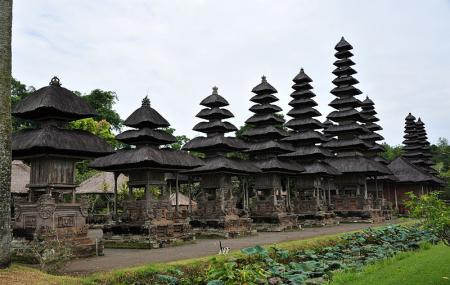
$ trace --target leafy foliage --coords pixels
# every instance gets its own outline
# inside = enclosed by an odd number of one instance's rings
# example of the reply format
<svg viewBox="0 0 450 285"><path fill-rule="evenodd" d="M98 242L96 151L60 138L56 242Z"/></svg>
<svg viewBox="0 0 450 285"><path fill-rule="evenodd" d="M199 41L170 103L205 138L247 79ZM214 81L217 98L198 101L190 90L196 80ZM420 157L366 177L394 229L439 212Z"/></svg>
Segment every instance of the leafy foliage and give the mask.
<svg viewBox="0 0 450 285"><path fill-rule="evenodd" d="M407 207L410 209L411 215L416 218L422 219L424 227L428 230L434 233L450 246L450 207L443 201L439 197L439 192L433 192L426 195L417 196L413 193L408 193L410 199L406 203Z"/></svg>
<svg viewBox="0 0 450 285"><path fill-rule="evenodd" d="M403 150L401 145L391 146L389 144L385 143L383 143L382 146L384 149L384 151L385 152L381 153L382 157L389 161L391 161L400 156L403 154Z"/></svg>
<svg viewBox="0 0 450 285"><path fill-rule="evenodd" d="M107 121L110 125L115 131L120 131L122 127L123 122L118 113L113 109L114 105L118 102L118 98L116 93L112 91L106 91L99 89L96 89L85 95L81 95L81 98L85 100L88 103L98 112L99 116L95 119L99 121Z"/></svg>
<svg viewBox="0 0 450 285"><path fill-rule="evenodd" d="M371 229L356 233L346 235L337 242L311 249L300 249L288 250L272 247L268 249L258 246L241 249L242 255L228 259L213 259L206 267L202 265L195 265L191 267L178 266L166 271L147 275L139 280L128 280L123 284L193 284L223 285L246 284L250 285L263 284L291 284L295 285L323 283L331 278L334 271L348 269L358 269L367 264L390 257L399 252L418 249L423 242L437 242L438 240L431 232L414 227L410 228L401 226L389 226L383 228Z"/></svg>

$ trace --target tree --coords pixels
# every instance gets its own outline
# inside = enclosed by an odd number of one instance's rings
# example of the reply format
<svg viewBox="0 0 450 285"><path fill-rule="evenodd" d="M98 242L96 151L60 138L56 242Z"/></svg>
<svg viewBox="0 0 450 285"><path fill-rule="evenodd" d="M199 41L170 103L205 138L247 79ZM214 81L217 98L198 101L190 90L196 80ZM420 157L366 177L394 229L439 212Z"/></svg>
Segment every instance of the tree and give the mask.
<svg viewBox="0 0 450 285"><path fill-rule="evenodd" d="M176 150L180 150L184 144L190 140L186 135L179 135L175 136L176 140L177 140L176 142L169 145L169 148ZM162 130L172 135L175 133L175 129L173 128L168 127L166 128L162 128Z"/></svg>
<svg viewBox="0 0 450 285"><path fill-rule="evenodd" d="M113 108L118 100L116 93L112 91L106 91L99 89L95 89L90 93L86 95L81 95L82 98L94 108L95 108L99 115L96 119L97 121L105 120L110 123L110 124L115 131L120 131L122 126L123 122L119 115ZM80 94L79 91L75 93Z"/></svg>
<svg viewBox="0 0 450 285"><path fill-rule="evenodd" d="M403 150L401 145L393 146L388 145L387 143L383 143L382 146L384 148L384 152L382 153L381 154L382 157L389 161L391 161L400 156L403 154Z"/></svg>
<svg viewBox="0 0 450 285"><path fill-rule="evenodd" d="M11 175L11 133L12 129L11 120L11 47L12 21L12 0L2 0L0 3L0 269L9 266L11 258L10 248L11 244L11 212L10 207L11 195L10 191Z"/></svg>
<svg viewBox="0 0 450 285"><path fill-rule="evenodd" d="M35 88L31 86L27 86L14 78L12 78L11 81L11 108L14 108L17 104L19 102L35 91ZM12 120L12 131L14 132L21 129L33 127L34 123L31 122L23 119L13 117Z"/></svg>

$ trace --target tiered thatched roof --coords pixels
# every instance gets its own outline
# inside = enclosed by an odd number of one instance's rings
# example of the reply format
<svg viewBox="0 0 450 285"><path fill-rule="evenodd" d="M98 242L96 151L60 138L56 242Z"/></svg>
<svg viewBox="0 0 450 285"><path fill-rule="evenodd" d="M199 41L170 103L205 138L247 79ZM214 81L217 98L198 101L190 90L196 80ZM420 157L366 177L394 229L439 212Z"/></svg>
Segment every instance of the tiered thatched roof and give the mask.
<svg viewBox="0 0 450 285"><path fill-rule="evenodd" d="M405 119L404 141L403 142L404 146L403 148L404 152L403 156L412 162L416 164L420 164L424 162L422 158L422 145L418 142L417 138L415 118L410 112Z"/></svg>
<svg viewBox="0 0 450 285"><path fill-rule="evenodd" d="M422 167L430 173L432 174L436 174L436 171L431 167L435 164L431 159L432 156L430 148L430 144L428 140L427 134L424 123L422 122L421 118L418 118L416 125L415 132L416 130L416 140L418 144L422 146L421 153L421 159L423 162L417 164L421 167Z"/></svg>
<svg viewBox="0 0 450 285"><path fill-rule="evenodd" d="M337 68L332 72L338 77L332 81L337 86L330 92L337 97L329 105L337 110L330 113L326 118L338 124L330 126L326 129L326 133L337 138L324 144L324 146L340 154L357 151L363 152L368 150L371 146L359 138L360 135L367 134L369 131L358 123L363 122L364 117L356 108L361 106L362 102L354 97L363 93L353 85L360 83L352 75L357 73L352 67L355 63L350 59L353 55L351 51L354 48L342 37L340 41L334 48L338 51L334 54L337 59L334 64Z"/></svg>
<svg viewBox="0 0 450 285"><path fill-rule="evenodd" d="M111 153L113 150L104 140L86 131L65 129L65 122L94 116L98 113L81 98L67 89L62 87L58 78L54 77L51 81L49 86L41 88L37 90L18 103L11 114L19 118L36 121L40 123L40 127L33 129L27 129L19 131L13 134L12 139L12 152L14 159L26 159L31 156L47 154L60 155L78 158L89 158L96 157Z"/></svg>
<svg viewBox="0 0 450 285"><path fill-rule="evenodd" d="M241 160L233 159L226 157L227 153L248 149L248 145L236 138L230 137L225 137L225 133L231 132L237 129L232 123L221 121L235 116L229 110L222 108L229 105L226 99L219 95L217 87L213 87L213 91L211 95L202 100L200 104L206 107L199 112L196 116L209 121L198 123L193 129L200 132L206 133L207 137L197 137L186 143L183 147L184 150L195 151L206 154L205 165L185 172L190 175L199 175L215 173L225 173L243 175L259 172L260 170L253 165Z"/></svg>
<svg viewBox="0 0 450 285"><path fill-rule="evenodd" d="M97 112L85 101L71 91L61 86L60 80L56 77L53 77L49 85L34 91L31 95L26 97L17 104L12 111L13 116L24 119L38 121L53 119L65 121L70 121L97 116Z"/></svg>
<svg viewBox="0 0 450 285"><path fill-rule="evenodd" d="M116 136L117 139L125 143L135 144L137 148L120 150L113 154L99 158L91 163L91 167L101 170L108 171L127 171L133 169L140 169L145 168L172 171L194 168L204 164L201 160L184 152L165 148L160 148L161 145L176 141L175 137L157 128L171 126L155 109L150 106L149 98L145 97L142 102L142 106L135 111L125 120L124 124L129 127L138 128L137 130L130 130Z"/></svg>
<svg viewBox="0 0 450 285"><path fill-rule="evenodd" d="M342 37L335 47L336 51L335 56L337 59L334 64L336 68L333 72L337 77L332 82L337 86L330 91L336 97L329 105L337 110L330 113L327 118L337 124L326 127L325 133L334 139L322 145L336 153L338 157L326 161L343 173L364 173L367 175L382 175L391 173L388 169L380 163L366 157L367 153L373 148L372 144L360 138L363 134L368 136L372 133L361 123L372 123L374 119L367 116L375 110L370 110L372 102L366 100L366 106L362 113L356 109L363 106L363 102L354 97L363 93L353 85L360 83L353 76L356 72L352 67L355 63L351 60L353 47Z"/></svg>
<svg viewBox="0 0 450 285"><path fill-rule="evenodd" d="M275 95L277 91L267 80L263 75L261 83L254 87L252 91L255 95L249 100L255 103L249 110L255 114L246 120L246 124L250 126L242 135L250 145L248 152L256 165L264 172L268 172L290 174L296 174L301 172L305 169L296 163L288 161L280 161L278 155L294 151L295 149L289 144L280 140L290 135L283 129L284 119L278 113L282 110L279 106L272 104L279 100Z"/></svg>
<svg viewBox="0 0 450 285"><path fill-rule="evenodd" d="M376 117L377 111L376 113L374 103L369 97L365 97L367 98L362 102L362 110L361 112L364 116L364 127L368 129L370 133L359 136L360 138L368 143L373 146L366 152L370 156L375 156L379 153L383 151L382 146L377 142L384 140L383 136L382 136L375 131L382 130L382 127L376 123L380 120Z"/></svg>

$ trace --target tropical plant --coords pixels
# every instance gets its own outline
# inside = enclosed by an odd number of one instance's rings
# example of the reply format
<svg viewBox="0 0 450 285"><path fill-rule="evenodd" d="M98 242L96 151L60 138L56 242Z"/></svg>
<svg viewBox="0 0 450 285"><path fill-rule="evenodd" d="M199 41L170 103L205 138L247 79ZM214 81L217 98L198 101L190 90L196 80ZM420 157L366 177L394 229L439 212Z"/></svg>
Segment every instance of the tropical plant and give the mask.
<svg viewBox="0 0 450 285"><path fill-rule="evenodd" d="M408 193L410 199L406 203L406 204L410 211L412 217L421 219L424 227L438 236L448 245L450 245L450 207L444 201L439 198L440 192L432 192L426 195L416 196L413 192Z"/></svg>

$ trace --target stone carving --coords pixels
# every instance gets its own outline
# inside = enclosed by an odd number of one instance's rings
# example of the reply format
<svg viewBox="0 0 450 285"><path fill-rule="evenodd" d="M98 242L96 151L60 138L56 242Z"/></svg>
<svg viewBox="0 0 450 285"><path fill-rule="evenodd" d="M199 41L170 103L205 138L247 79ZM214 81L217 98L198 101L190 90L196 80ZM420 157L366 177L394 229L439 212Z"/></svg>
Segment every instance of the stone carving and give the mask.
<svg viewBox="0 0 450 285"><path fill-rule="evenodd" d="M55 211L56 207L56 205L55 201L50 194L44 194L39 197L38 201L38 208L39 216L43 219L47 219L51 217Z"/></svg>

